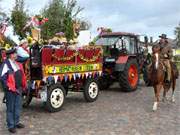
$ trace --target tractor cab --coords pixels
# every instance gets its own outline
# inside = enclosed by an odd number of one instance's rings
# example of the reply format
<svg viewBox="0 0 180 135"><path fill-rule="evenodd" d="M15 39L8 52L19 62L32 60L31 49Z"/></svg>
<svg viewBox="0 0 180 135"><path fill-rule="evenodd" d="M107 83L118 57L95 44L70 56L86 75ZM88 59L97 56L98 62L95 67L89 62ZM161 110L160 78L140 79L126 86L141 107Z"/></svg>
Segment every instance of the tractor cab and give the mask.
<svg viewBox="0 0 180 135"><path fill-rule="evenodd" d="M103 55L103 76L101 81L100 79L102 85L102 89L105 89L109 87L112 83L113 82L119 82L120 85L123 91L133 91L137 89L138 82L139 78L139 76L142 60L140 59L144 58L140 56L142 56L141 50L139 46L139 35L133 34L134 33L116 32L111 32L107 33L102 33L99 37L95 44L98 45L102 46L104 52Z"/></svg>
<svg viewBox="0 0 180 135"><path fill-rule="evenodd" d="M132 55L136 55L138 51L137 42L137 40L138 36L133 34L127 33L123 33L117 32L119 33L108 33L102 34L98 40L96 41L96 45L102 45L104 53L104 58L105 58L104 62L114 62L118 60L119 56Z"/></svg>

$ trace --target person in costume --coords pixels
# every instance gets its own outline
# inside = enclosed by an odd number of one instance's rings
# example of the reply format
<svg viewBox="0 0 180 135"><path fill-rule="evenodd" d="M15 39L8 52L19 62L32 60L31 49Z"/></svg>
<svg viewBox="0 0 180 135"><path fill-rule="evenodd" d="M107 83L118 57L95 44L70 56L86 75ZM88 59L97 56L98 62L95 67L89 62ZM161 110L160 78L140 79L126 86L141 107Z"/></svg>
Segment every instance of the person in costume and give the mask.
<svg viewBox="0 0 180 135"><path fill-rule="evenodd" d="M41 26L48 21L48 19L41 16L41 15L38 15L34 16L30 18L29 19L29 20L23 29L24 30L29 27L31 27L31 33L34 40L38 41L42 38L40 36L41 34Z"/></svg>
<svg viewBox="0 0 180 135"><path fill-rule="evenodd" d="M18 47L17 48L17 61L20 62L24 62L28 60L29 58L29 52L28 45L28 41L24 39L23 41L22 39Z"/></svg>
<svg viewBox="0 0 180 135"><path fill-rule="evenodd" d="M24 125L20 123L20 114L22 105L21 104L22 101L21 100L23 90L25 93L27 85L26 82L26 76L25 76L22 64L16 62L17 55L16 53L16 49L12 48L8 50L7 49L6 56L7 54L7 58L2 64L0 70L0 78L6 88L6 108L7 106L6 115L6 119L7 125L9 132L14 133L16 133L16 129L18 128L22 128L26 127Z"/></svg>
<svg viewBox="0 0 180 135"><path fill-rule="evenodd" d="M166 83L170 83L171 79L171 63L170 65L171 61L172 57L173 57L173 53L171 44L168 42L168 38L167 38L166 34L162 34L160 37L159 35L160 39L160 40L158 44L160 48L160 55L161 53L160 57L163 61L163 63L165 66L167 73L166 79L165 81Z"/></svg>

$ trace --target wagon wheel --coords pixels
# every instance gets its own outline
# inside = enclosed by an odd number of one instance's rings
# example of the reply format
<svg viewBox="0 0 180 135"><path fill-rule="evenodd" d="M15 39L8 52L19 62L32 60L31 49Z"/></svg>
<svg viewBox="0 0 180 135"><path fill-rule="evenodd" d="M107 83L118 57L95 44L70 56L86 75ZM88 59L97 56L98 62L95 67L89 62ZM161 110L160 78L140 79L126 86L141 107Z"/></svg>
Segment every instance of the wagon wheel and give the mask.
<svg viewBox="0 0 180 135"><path fill-rule="evenodd" d="M96 79L90 79L90 78L86 80L84 87L84 97L87 102L93 102L97 100L99 94L99 90L98 83Z"/></svg>
<svg viewBox="0 0 180 135"><path fill-rule="evenodd" d="M30 94L22 94L22 106L25 108L27 108L31 102L33 97L32 93L28 93Z"/></svg>
<svg viewBox="0 0 180 135"><path fill-rule="evenodd" d="M65 91L64 87L60 84L56 83L58 84L54 84L49 87L47 93L47 98L46 107L49 112L56 112L60 111L64 103L65 97Z"/></svg>

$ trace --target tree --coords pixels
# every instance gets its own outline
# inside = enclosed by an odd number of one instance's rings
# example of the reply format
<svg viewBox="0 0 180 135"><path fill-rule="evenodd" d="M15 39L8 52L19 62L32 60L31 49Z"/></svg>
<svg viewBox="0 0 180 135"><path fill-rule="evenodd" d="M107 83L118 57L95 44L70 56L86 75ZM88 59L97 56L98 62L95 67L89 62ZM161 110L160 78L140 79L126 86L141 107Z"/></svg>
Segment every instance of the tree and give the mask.
<svg viewBox="0 0 180 135"><path fill-rule="evenodd" d="M175 28L175 32L177 44L178 47L180 47L180 22L179 25Z"/></svg>
<svg viewBox="0 0 180 135"><path fill-rule="evenodd" d="M78 31L75 27L76 23L78 23L77 18L76 18L79 13L84 9L82 8L77 5L77 1L75 0L68 0L67 4L65 6L65 14L63 24L64 22L64 29L65 35L68 41L74 38L76 38L77 35L78 37Z"/></svg>
<svg viewBox="0 0 180 135"><path fill-rule="evenodd" d="M16 0L15 3L15 5L11 13L11 19L12 25L14 29L14 34L18 35L20 40L21 39L22 39L26 37L26 34L25 33L30 30L27 29L26 31L22 31L22 29L26 24L27 21L29 17L27 13L27 9L26 11L24 6L25 6L24 0Z"/></svg>
<svg viewBox="0 0 180 135"><path fill-rule="evenodd" d="M42 26L42 37L45 39L49 39L53 37L56 33L60 32L64 32L67 39L69 42L69 40L74 38L74 31L73 27L74 21L79 13L84 9L77 6L77 1L75 0L68 0L67 3L65 3L61 0L53 0L51 1L50 1L49 5L42 10L42 14L43 16L48 18L48 22Z"/></svg>
<svg viewBox="0 0 180 135"><path fill-rule="evenodd" d="M3 22L4 20L7 16L6 15L2 10L0 6L0 24L2 20ZM1 3L2 0L0 0Z"/></svg>
<svg viewBox="0 0 180 135"><path fill-rule="evenodd" d="M56 33L61 32L63 31L63 27L64 11L65 9L64 8L63 1L61 0L52 0L47 7L44 8L42 12L42 15L48 18L48 22L43 25L42 28L42 33L41 33L43 38L46 39L52 38L55 34Z"/></svg>

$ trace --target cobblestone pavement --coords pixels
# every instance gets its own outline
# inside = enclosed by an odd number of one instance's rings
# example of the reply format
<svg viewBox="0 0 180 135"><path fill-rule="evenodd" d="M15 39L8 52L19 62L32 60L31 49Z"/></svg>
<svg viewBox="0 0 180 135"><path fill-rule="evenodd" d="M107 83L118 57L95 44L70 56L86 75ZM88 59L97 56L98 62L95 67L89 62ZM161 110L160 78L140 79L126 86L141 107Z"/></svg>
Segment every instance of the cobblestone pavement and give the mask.
<svg viewBox="0 0 180 135"><path fill-rule="evenodd" d="M20 135L180 135L180 80L178 80L176 91L176 103L169 102L163 103L161 102L157 112L153 112L152 110L154 95L152 87L145 87L143 83L141 83L137 91L129 93L125 93L121 92L118 88L113 87L105 91L101 91L99 97L97 101L93 103L86 103L83 98L82 93L70 93L67 98L62 110L56 113L49 113L46 111L44 109L41 102L36 99L34 99L32 103L28 109L24 109L21 118L22 122L26 125L26 129L18 130L17 134ZM5 117L5 105L0 103L0 135L4 135L9 134L6 128ZM0 95L0 102L2 99L2 92Z"/></svg>

